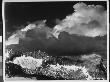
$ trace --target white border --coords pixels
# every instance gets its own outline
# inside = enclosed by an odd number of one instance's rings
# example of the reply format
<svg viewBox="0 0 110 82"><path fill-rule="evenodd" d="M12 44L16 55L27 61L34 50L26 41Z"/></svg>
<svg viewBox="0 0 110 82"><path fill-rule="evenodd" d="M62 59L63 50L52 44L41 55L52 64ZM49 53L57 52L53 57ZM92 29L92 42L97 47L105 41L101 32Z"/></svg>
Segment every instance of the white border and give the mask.
<svg viewBox="0 0 110 82"><path fill-rule="evenodd" d="M109 60L108 62L109 58L109 0L107 3L107 72L108 70L107 75L107 79L109 82L110 77L109 79Z"/></svg>
<svg viewBox="0 0 110 82"><path fill-rule="evenodd" d="M107 1L107 60L109 60L109 0L3 0L2 7L2 11L3 25L3 62L5 62L4 58L5 59L4 53L5 55L5 22L4 9L5 9L4 6L5 8L4 3L7 2L36 2L34 1L38 2L42 2L55 1ZM93 81L102 82L109 82L109 61L107 61L107 80L90 80L89 82L95 82ZM3 72L3 76L4 82L22 82L22 81L5 81L5 63L3 63L3 69L4 67ZM67 81L71 82L69 81L74 82L72 81L76 82L74 81L82 82L82 80L51 80L49 81L55 82L53 81L57 82L56 81L58 82L63 81L69 82ZM28 81L29 82L34 82L36 81L41 82L45 82L43 81L48 82L49 80L27 80L25 81L24 79L23 82L27 82ZM89 81L87 80L83 80L86 81L88 82Z"/></svg>
<svg viewBox="0 0 110 82"><path fill-rule="evenodd" d="M31 2L36 2L34 1L39 2L44 1L42 2L47 1L45 2L50 1L109 1L107 0L4 0L4 2L28 2L26 1Z"/></svg>
<svg viewBox="0 0 110 82"><path fill-rule="evenodd" d="M5 74L5 59L4 61L5 57L4 59L5 55L4 57L5 51L5 22L4 9L5 9L4 6L4 0L2 3L2 13L3 25L3 81L5 77L4 78ZM5 81L4 80L4 82L5 82Z"/></svg>

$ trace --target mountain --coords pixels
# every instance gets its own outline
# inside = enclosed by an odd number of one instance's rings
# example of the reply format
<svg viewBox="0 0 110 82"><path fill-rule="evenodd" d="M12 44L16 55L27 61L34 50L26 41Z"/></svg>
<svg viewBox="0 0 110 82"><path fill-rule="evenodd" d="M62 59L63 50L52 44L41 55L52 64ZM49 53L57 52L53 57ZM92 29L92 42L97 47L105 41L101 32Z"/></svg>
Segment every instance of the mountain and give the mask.
<svg viewBox="0 0 110 82"><path fill-rule="evenodd" d="M65 32L62 32L59 36L59 37L57 40L55 37L51 37L48 39L41 35L41 37L39 34L39 37L33 36L35 37L30 37L22 39L20 39L19 44L15 44L7 46L7 49L13 49L15 51L19 51L23 52L30 51L40 50L44 52L45 52L51 56L75 56L85 54L96 53L100 55L104 58L108 57L107 56L106 51L107 53L107 44L106 40L107 42L106 36L98 37L92 37L80 36L73 34L71 35ZM29 40L27 39L30 38Z"/></svg>

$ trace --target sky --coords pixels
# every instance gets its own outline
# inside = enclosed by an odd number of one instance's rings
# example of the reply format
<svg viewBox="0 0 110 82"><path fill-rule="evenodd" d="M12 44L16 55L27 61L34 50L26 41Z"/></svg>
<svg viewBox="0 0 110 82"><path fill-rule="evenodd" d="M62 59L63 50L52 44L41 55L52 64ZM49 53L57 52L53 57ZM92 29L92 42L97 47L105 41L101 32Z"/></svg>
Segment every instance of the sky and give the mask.
<svg viewBox="0 0 110 82"><path fill-rule="evenodd" d="M1 11L0 16L0 37L2 34L2 2L0 2L0 13Z"/></svg>
<svg viewBox="0 0 110 82"><path fill-rule="evenodd" d="M51 2L43 3L6 3L5 8L6 28L6 32L12 33L12 36L7 39L6 40L6 45L10 45L11 46L7 46L10 47L15 50L26 50L30 51L39 50L43 51L50 55L58 56L62 56L66 55L71 56L76 56L84 54L91 54L95 52L95 53L103 55L106 59L106 26L107 25L106 18L106 3L102 2L98 2L94 1L96 2L84 2L85 4L80 3L76 2L60 2L62 3L57 2L49 3ZM92 4L97 5L103 5L101 6L87 6ZM104 34L105 36L101 37L100 36L100 35ZM12 46L11 45L12 44L18 44L16 45ZM99 37L95 37L98 35ZM91 36L94 35L95 33L95 36ZM21 27L18 26L22 25L21 26ZM46 19L47 21L44 20Z"/></svg>
<svg viewBox="0 0 110 82"><path fill-rule="evenodd" d="M10 32L14 32L16 29L20 29L16 27L18 26L27 25L27 23L32 22L39 20L42 20L47 19L47 22L46 22L49 27L54 28L52 27L56 25L55 21L57 21L58 23L58 21L63 19L68 15L74 12L73 5L77 3L79 1L73 2L69 1L67 2L45 2L47 3L43 2L35 2L37 3L33 2L35 3L31 2L33 3L28 2L22 3L24 2L20 3L20 2L15 3L17 2L13 3L15 2L10 3L12 2L7 2L5 6L5 14L6 20L5 18L6 22L6 30ZM86 2L82 1L88 5L89 5L93 4L98 5L96 4L104 6L106 10L106 2L99 2L95 1L94 3L94 1L90 2Z"/></svg>
<svg viewBox="0 0 110 82"><path fill-rule="evenodd" d="M2 22L2 2L0 2L0 13L1 11L0 16L0 22Z"/></svg>

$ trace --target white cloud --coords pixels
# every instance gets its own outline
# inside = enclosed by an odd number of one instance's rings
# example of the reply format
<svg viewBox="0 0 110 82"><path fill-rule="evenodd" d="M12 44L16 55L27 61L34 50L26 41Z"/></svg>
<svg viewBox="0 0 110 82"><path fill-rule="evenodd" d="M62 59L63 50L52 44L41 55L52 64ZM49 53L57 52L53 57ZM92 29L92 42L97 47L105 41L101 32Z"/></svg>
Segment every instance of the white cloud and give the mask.
<svg viewBox="0 0 110 82"><path fill-rule="evenodd" d="M107 30L106 31L107 27L107 15L106 11L104 11L102 6L98 5L94 6L95 5L89 5L87 6L86 4L82 3L77 3L79 4L75 4L73 7L75 10L75 12L68 16L66 16L66 18L62 20L62 22L54 27L54 31L53 32L54 36L58 38L58 34L59 36L60 32L65 31L69 33L70 34L76 34L86 36L93 37L97 36L101 36L105 35Z"/></svg>

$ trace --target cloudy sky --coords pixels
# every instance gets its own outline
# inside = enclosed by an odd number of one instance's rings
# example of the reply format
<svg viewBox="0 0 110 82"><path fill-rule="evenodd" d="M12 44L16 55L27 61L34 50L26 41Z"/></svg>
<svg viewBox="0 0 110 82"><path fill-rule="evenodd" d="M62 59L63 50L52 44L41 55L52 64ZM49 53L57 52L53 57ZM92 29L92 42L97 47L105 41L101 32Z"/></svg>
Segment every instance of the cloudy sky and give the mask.
<svg viewBox="0 0 110 82"><path fill-rule="evenodd" d="M11 43L15 44L19 44L10 48L12 48L16 50L22 50L27 49L31 51L35 50L39 50L47 52L50 55L60 56L67 55L71 56L75 55L89 54L94 52L102 55L106 57L106 9L106 2L98 2L94 1L96 2L83 2L86 4L84 4L77 2L59 2L33 3L6 3L5 6L6 30L7 34L13 33L14 34L10 37L9 37L7 41L8 45ZM87 6L89 5L99 5L97 6ZM101 36L104 35L105 35L105 36ZM95 37L98 36L100 37Z"/></svg>
<svg viewBox="0 0 110 82"><path fill-rule="evenodd" d="M42 20L47 19L47 25L51 27L53 27L55 24L56 26L55 21L56 19L60 19L56 21L59 22L59 20L60 20L64 19L67 15L72 14L74 12L73 5L74 5L79 2L50 2L42 3L44 2L38 3L37 2L31 3L29 2L25 3L21 2L23 3L17 2L18 3L13 3L9 2L11 3L6 3L5 8L6 6L5 10L6 22L6 27L7 31L12 32L16 30L17 29L19 29L15 26L26 25L28 25L25 23L33 22L38 20ZM96 2L91 1L93 2L83 2L86 3L88 5L94 4L95 5L100 5L104 6L105 10L106 8L106 2L100 2L94 1Z"/></svg>

